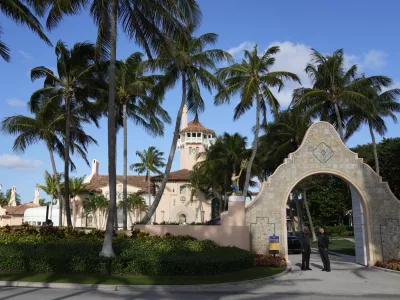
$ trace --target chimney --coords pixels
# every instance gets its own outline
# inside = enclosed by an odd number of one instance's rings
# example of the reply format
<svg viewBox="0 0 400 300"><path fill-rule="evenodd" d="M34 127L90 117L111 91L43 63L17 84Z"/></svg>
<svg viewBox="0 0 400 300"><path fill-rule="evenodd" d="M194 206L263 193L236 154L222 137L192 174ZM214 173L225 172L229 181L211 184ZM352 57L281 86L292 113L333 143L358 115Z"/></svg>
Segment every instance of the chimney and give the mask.
<svg viewBox="0 0 400 300"><path fill-rule="evenodd" d="M34 196L34 198L33 203L37 205L40 205L40 191L38 185L36 185Z"/></svg>
<svg viewBox="0 0 400 300"><path fill-rule="evenodd" d="M92 168L91 175L99 175L99 162L95 159L93 159L92 164Z"/></svg>
<svg viewBox="0 0 400 300"><path fill-rule="evenodd" d="M13 186L11 192L11 197L9 202L9 206L17 206L16 197L16 188L17 187Z"/></svg>
<svg viewBox="0 0 400 300"><path fill-rule="evenodd" d="M183 108L182 116L181 121L181 129L183 129L187 127L188 123L188 110L186 104Z"/></svg>

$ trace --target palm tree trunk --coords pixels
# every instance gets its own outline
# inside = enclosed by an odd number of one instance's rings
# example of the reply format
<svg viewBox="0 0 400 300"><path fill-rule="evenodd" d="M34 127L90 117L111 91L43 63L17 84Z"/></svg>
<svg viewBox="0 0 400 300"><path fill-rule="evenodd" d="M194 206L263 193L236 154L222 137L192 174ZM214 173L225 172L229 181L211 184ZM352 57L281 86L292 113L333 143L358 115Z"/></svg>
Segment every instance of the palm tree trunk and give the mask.
<svg viewBox="0 0 400 300"><path fill-rule="evenodd" d="M111 56L109 70L109 90L108 113L108 156L109 188L110 198L109 211L104 239L103 247L100 253L100 256L109 257L115 257L112 245L115 213L116 211L116 140L115 117L115 76L116 54L117 21L117 12L118 0L113 0L112 3L111 28L111 39L110 43L111 49L110 48Z"/></svg>
<svg viewBox="0 0 400 300"><path fill-rule="evenodd" d="M147 213L142 220L142 223L147 224L155 212L163 194L165 187L168 181L171 168L174 157L179 136L179 132L181 121L183 109L186 101L186 78L185 74L182 74L182 95L181 104L176 118L176 122L174 132L173 140L172 142L168 159L166 166L164 177L161 183L160 187L155 196L154 202L149 209Z"/></svg>
<svg viewBox="0 0 400 300"><path fill-rule="evenodd" d="M309 209L308 203L307 200L307 192L306 188L303 188L303 198L307 214L308 219L310 224L310 229L312 233L313 241L316 241L317 239L311 216Z"/></svg>
<svg viewBox="0 0 400 300"><path fill-rule="evenodd" d="M376 172L379 176L380 172L379 161L378 157L377 146L373 129L371 123L369 123L369 128L372 140L373 150L374 153L375 165Z"/></svg>
<svg viewBox="0 0 400 300"><path fill-rule="evenodd" d="M256 125L254 137L252 153L249 161L247 166L245 182L243 191L243 195L244 199L246 199L249 185L249 183L251 176L251 171L253 162L257 153L258 139L260 124L260 115L261 95L259 94L257 95L256 104Z"/></svg>
<svg viewBox="0 0 400 300"><path fill-rule="evenodd" d="M59 200L59 225L61 228L62 224L62 195L61 191L60 184L57 171L53 153L53 152L48 144L48 149L50 156L52 166L54 175L55 177L57 193Z"/></svg>
<svg viewBox="0 0 400 300"><path fill-rule="evenodd" d="M342 121L340 114L339 108L337 103L334 103L335 113L337 118L338 126L340 137L341 138L344 143L344 133Z"/></svg>
<svg viewBox="0 0 400 300"><path fill-rule="evenodd" d="M68 227L72 227L72 223L70 207L69 186L69 156L70 134L70 104L71 98L66 98L66 122L65 141L64 145L65 149L64 160L64 179L65 177L64 184L64 197L65 201L64 202L65 212L67 224Z"/></svg>
<svg viewBox="0 0 400 300"><path fill-rule="evenodd" d="M149 173L147 177L148 183L148 195L149 205L150 207L152 203L151 202L151 184L150 177Z"/></svg>
<svg viewBox="0 0 400 300"><path fill-rule="evenodd" d="M127 232L127 112L126 101L123 105L123 117L124 139L123 160L123 190L123 230Z"/></svg>

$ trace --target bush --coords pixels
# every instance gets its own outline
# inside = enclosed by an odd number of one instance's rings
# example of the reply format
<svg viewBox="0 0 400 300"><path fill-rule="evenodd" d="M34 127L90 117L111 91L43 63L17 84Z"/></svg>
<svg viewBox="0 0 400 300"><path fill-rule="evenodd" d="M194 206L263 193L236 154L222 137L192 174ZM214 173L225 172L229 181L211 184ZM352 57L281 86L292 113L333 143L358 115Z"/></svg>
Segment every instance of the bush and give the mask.
<svg viewBox="0 0 400 300"><path fill-rule="evenodd" d="M399 271L400 271L400 260L394 260L394 259L386 262L382 262L378 261L376 262L375 266L385 268L394 270Z"/></svg>
<svg viewBox="0 0 400 300"><path fill-rule="evenodd" d="M340 226L327 226L326 225L325 230L329 235L334 236L344 236L346 232L352 231L352 228L350 228L347 226L342 225Z"/></svg>
<svg viewBox="0 0 400 300"><path fill-rule="evenodd" d="M269 255L257 254L255 257L255 266L269 267L279 268L286 267L286 262L285 258L278 256Z"/></svg>
<svg viewBox="0 0 400 300"><path fill-rule="evenodd" d="M16 271L42 273L83 273L133 275L198 275L217 274L236 271L254 266L254 254L250 252L233 247L220 247L215 242L208 240L200 241L190 236L177 236L170 234L162 236L152 236L140 231L133 238L118 234L114 238L113 245L116 258L110 260L99 257L103 242L104 232L96 230L89 233L67 229L48 226L33 230L26 225L23 230L16 230L9 228L0 230L0 271Z"/></svg>

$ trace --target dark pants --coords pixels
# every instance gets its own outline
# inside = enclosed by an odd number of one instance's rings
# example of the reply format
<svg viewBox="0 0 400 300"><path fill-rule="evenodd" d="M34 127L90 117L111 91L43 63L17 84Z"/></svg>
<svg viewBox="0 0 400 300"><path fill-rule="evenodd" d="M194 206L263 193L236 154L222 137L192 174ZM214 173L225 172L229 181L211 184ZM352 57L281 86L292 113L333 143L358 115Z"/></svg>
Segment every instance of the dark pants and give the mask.
<svg viewBox="0 0 400 300"><path fill-rule="evenodd" d="M321 257L322 262L325 270L330 270L330 262L327 249L323 248L319 248L319 253Z"/></svg>
<svg viewBox="0 0 400 300"><path fill-rule="evenodd" d="M312 251L303 251L302 254L302 264L301 268L302 270L309 269L310 256L311 252Z"/></svg>

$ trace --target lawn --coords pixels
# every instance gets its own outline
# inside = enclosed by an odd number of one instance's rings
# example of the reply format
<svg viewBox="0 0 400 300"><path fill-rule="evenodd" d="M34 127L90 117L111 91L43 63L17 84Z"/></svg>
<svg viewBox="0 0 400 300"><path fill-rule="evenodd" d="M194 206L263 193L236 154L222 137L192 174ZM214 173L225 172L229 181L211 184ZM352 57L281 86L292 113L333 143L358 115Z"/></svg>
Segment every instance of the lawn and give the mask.
<svg viewBox="0 0 400 300"><path fill-rule="evenodd" d="M276 268L258 267L225 274L202 276L112 276L87 274L32 274L22 273L0 272L0 281L12 281L35 282L59 283L101 284L116 285L181 285L204 284L212 284L233 282L263 278L272 276L280 273L285 269L281 268Z"/></svg>
<svg viewBox="0 0 400 300"><path fill-rule="evenodd" d="M335 252L347 255L354 256L355 256L355 243L352 242L344 239L338 239L336 238L332 240L329 246L329 251ZM317 248L317 242L313 242L312 245L313 247Z"/></svg>

